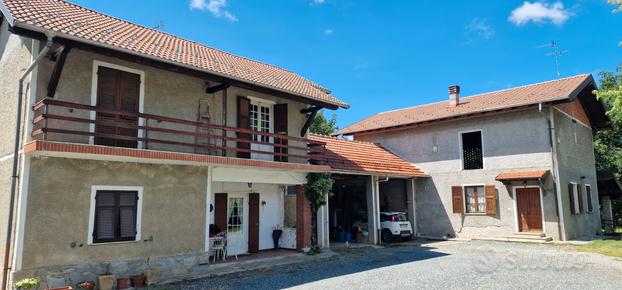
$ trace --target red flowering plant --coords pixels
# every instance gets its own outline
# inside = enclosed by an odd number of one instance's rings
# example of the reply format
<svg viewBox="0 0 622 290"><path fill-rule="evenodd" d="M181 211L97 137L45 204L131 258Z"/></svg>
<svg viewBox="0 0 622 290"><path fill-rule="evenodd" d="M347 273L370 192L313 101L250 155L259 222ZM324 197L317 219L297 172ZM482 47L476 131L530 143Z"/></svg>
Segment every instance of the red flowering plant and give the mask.
<svg viewBox="0 0 622 290"><path fill-rule="evenodd" d="M83 282L79 282L76 286L80 289L86 289L91 290L95 288L95 283L92 281L81 281Z"/></svg>

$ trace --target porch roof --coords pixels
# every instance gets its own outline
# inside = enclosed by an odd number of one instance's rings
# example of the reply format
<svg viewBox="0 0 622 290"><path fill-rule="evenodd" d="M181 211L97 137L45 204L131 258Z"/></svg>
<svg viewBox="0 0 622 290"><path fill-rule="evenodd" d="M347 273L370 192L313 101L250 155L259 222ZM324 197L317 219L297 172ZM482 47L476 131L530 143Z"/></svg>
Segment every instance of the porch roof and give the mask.
<svg viewBox="0 0 622 290"><path fill-rule="evenodd" d="M324 158L317 158L322 161L321 164L330 166L332 172L342 172L349 173L394 175L416 177L429 177L429 175L415 165L402 159L389 151L378 144L340 139L334 137L312 134L310 134L308 138L314 141L325 143Z"/></svg>
<svg viewBox="0 0 622 290"><path fill-rule="evenodd" d="M506 181L527 180L542 179L550 172L546 169L540 169L538 170L513 171L505 172L501 172L498 176L497 174L496 180L501 181Z"/></svg>
<svg viewBox="0 0 622 290"><path fill-rule="evenodd" d="M62 0L0 0L0 11L11 26L78 42L115 50L130 54L153 59L177 66L188 68L294 95L332 106L347 108L347 104L332 96L329 90L290 71L268 64L235 55L160 31L109 16Z"/></svg>

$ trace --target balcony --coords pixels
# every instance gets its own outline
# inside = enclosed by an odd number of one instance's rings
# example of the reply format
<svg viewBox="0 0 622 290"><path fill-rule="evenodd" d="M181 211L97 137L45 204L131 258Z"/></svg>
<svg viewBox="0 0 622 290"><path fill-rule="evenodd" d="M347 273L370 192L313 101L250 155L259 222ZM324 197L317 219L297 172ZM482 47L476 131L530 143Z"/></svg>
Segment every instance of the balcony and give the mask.
<svg viewBox="0 0 622 290"><path fill-rule="evenodd" d="M34 112L32 138L38 140L127 148L241 158L269 161L311 164L319 164L324 158L324 143L304 138L240 128L230 127L195 121L149 114L103 109L99 107L46 98L35 104L32 108Z"/></svg>

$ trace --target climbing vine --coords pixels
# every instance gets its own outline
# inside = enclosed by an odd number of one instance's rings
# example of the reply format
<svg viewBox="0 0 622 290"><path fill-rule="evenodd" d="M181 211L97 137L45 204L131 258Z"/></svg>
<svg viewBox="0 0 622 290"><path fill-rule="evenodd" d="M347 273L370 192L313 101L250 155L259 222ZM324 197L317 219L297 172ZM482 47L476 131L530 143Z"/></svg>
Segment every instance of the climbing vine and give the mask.
<svg viewBox="0 0 622 290"><path fill-rule="evenodd" d="M326 203L327 198L328 194L332 188L334 182L329 173L309 173L307 176L307 182L304 187L304 191L306 196L310 203L311 210L315 213L320 207Z"/></svg>

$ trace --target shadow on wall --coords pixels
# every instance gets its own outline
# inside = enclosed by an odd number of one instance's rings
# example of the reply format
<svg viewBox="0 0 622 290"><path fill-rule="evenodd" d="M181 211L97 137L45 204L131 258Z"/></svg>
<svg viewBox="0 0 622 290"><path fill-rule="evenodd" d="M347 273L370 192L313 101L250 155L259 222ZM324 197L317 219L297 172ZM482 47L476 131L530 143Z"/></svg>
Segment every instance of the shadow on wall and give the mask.
<svg viewBox="0 0 622 290"><path fill-rule="evenodd" d="M417 231L421 236L436 237L445 237L449 238L457 236L452 226L448 212L451 212L451 209L447 210L444 207L439 193L432 178L426 178L416 183L416 203L417 227Z"/></svg>

